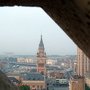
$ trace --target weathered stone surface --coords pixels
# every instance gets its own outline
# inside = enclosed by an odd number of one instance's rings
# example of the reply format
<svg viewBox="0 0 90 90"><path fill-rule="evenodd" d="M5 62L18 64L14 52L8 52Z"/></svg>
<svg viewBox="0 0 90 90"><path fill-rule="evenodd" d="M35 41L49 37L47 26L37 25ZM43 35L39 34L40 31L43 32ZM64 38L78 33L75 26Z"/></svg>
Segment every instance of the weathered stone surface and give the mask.
<svg viewBox="0 0 90 90"><path fill-rule="evenodd" d="M12 84L10 80L9 81L5 74L0 71L0 90L19 90L17 87Z"/></svg>

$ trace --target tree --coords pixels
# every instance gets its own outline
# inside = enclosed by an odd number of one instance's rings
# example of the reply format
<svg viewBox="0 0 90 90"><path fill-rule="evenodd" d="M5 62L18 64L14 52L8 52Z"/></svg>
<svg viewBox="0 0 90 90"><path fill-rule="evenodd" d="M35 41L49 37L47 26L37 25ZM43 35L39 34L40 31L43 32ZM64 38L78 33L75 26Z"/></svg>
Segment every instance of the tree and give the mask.
<svg viewBox="0 0 90 90"><path fill-rule="evenodd" d="M90 90L90 89L86 84L85 86L85 90Z"/></svg>
<svg viewBox="0 0 90 90"><path fill-rule="evenodd" d="M18 87L20 88L18 89L23 90L30 90L30 87L26 85L23 85Z"/></svg>

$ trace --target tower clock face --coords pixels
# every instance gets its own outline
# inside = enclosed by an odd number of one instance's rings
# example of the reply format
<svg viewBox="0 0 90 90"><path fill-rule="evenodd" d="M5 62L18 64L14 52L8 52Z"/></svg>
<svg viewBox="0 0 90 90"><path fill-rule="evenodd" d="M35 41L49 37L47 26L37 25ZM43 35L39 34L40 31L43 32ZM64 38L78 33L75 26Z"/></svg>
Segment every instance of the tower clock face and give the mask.
<svg viewBox="0 0 90 90"><path fill-rule="evenodd" d="M40 59L39 58L38 63L42 63L46 64L46 60L44 59Z"/></svg>

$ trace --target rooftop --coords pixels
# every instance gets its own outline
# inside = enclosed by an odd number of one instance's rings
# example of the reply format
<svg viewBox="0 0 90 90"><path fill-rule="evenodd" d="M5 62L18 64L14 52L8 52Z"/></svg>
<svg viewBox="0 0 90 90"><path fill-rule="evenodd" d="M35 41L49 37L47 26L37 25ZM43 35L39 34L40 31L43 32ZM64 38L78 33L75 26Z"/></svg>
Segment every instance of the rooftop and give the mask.
<svg viewBox="0 0 90 90"><path fill-rule="evenodd" d="M73 75L71 79L83 79L84 77L77 75Z"/></svg>
<svg viewBox="0 0 90 90"><path fill-rule="evenodd" d="M22 73L21 76L24 80L34 80L35 81L40 80L40 81L44 80L44 76L41 74L37 72L31 72L27 73Z"/></svg>

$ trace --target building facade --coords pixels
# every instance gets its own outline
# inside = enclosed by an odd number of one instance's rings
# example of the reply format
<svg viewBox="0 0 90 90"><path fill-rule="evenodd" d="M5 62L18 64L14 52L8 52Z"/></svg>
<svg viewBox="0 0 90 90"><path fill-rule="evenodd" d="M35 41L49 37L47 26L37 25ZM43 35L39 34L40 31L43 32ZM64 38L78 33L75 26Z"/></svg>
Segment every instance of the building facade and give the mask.
<svg viewBox="0 0 90 90"><path fill-rule="evenodd" d="M80 48L77 48L77 62L76 67L77 65L76 72L77 75L75 75L70 79L69 86L69 90L85 90L85 81L89 82L88 81L88 77L86 80L85 77L86 76L89 71L90 73L90 60L89 59L85 54Z"/></svg>
<svg viewBox="0 0 90 90"><path fill-rule="evenodd" d="M87 73L85 77L85 82L90 89L90 73Z"/></svg>
<svg viewBox="0 0 90 90"><path fill-rule="evenodd" d="M90 72L90 60L89 59L85 54L80 48L77 48L77 74L81 76L85 76L86 73Z"/></svg>
<svg viewBox="0 0 90 90"><path fill-rule="evenodd" d="M21 81L22 85L26 85L30 87L30 90L46 90L46 82L44 77L41 73L37 72L32 72L28 73L22 73L22 77L21 75L22 79Z"/></svg>
<svg viewBox="0 0 90 90"><path fill-rule="evenodd" d="M80 76L76 75L75 75L70 79L69 86L69 90L85 90L85 85L84 78Z"/></svg>
<svg viewBox="0 0 90 90"><path fill-rule="evenodd" d="M51 71L53 72L49 72L47 73L49 78L51 78L60 79L64 77L64 73L63 73L59 71Z"/></svg>
<svg viewBox="0 0 90 90"><path fill-rule="evenodd" d="M46 75L46 54L44 48L43 40L42 39L42 34L41 36L41 40L40 41L38 50L37 55L37 72L39 72L43 74L44 75Z"/></svg>
<svg viewBox="0 0 90 90"><path fill-rule="evenodd" d="M33 63L33 60L30 58L17 58L17 62L20 63Z"/></svg>

